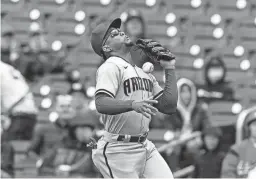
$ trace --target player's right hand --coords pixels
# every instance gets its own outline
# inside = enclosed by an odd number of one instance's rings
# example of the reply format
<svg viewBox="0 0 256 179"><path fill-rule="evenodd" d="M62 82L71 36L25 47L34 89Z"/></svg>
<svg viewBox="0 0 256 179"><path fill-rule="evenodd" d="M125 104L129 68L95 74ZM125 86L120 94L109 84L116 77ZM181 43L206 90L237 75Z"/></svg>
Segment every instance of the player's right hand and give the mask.
<svg viewBox="0 0 256 179"><path fill-rule="evenodd" d="M150 115L156 115L156 114L158 111L159 110L151 105L159 103L158 102L157 100L147 99L145 100L137 101L133 101L132 106L133 110L139 113L140 113L146 117L149 118L152 116Z"/></svg>

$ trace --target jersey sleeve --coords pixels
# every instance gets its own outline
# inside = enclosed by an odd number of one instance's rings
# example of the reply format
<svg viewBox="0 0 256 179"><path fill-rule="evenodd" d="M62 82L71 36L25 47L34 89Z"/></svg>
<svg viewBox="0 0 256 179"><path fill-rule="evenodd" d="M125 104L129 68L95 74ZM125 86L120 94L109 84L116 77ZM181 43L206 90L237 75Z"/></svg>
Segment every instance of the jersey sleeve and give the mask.
<svg viewBox="0 0 256 179"><path fill-rule="evenodd" d="M163 89L162 88L157 81L155 77L151 74L150 73L151 80L152 78L153 86L153 99L158 99L163 93Z"/></svg>
<svg viewBox="0 0 256 179"><path fill-rule="evenodd" d="M112 63L105 63L101 65L97 72L96 77L96 91L95 95L102 93L106 94L114 99L117 92L120 82L120 74L121 74L120 70L117 65L116 65Z"/></svg>

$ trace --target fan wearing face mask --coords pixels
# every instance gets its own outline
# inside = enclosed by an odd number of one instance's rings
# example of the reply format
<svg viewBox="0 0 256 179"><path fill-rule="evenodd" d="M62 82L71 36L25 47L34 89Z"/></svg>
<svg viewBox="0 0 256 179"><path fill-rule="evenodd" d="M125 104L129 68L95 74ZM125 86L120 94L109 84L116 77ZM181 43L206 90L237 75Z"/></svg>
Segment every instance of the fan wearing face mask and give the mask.
<svg viewBox="0 0 256 179"><path fill-rule="evenodd" d="M199 99L201 99L207 102L210 102L216 100L227 100L231 101L234 100L233 93L234 93L232 87L231 89L230 84L226 79L225 80L227 71L226 66L221 56L213 56L206 65L205 68L205 84L203 85L199 85L198 88L198 95Z"/></svg>

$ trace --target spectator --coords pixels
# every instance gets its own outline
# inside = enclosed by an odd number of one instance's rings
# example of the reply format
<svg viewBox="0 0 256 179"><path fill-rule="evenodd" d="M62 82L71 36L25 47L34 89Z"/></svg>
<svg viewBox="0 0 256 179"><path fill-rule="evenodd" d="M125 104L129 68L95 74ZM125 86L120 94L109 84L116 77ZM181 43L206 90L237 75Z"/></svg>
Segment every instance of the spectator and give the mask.
<svg viewBox="0 0 256 179"><path fill-rule="evenodd" d="M209 104L210 103L216 101L236 101L232 87L230 82L226 81L226 75L227 71L226 66L221 56L213 56L207 64L206 63L205 70L205 84L201 85L198 86L198 97L199 101L203 101ZM227 152L230 146L234 143L235 139L235 129L233 125L228 125L230 126L222 126L221 128L223 132L223 134L222 143L225 145L222 145L222 150Z"/></svg>
<svg viewBox="0 0 256 179"><path fill-rule="evenodd" d="M52 62L50 62L51 64L51 69L49 69L49 72L52 73L61 73L65 72L66 69L68 65L71 65L67 62L66 57L67 57L69 52L72 47L72 46L65 45L61 43L60 47L56 49L52 52ZM54 43L57 44L59 43Z"/></svg>
<svg viewBox="0 0 256 179"><path fill-rule="evenodd" d="M28 150L28 153L30 157L34 157L43 156L55 147L55 145L59 143L66 135L66 130L62 130L67 126L68 121L72 120L75 116L76 115L75 110L71 107L72 97L68 95L59 95L57 97L55 111L56 112L58 116L54 118L53 116L53 119L50 113L49 120L52 122L50 126L48 125L46 129L44 126L39 126L35 128L33 138L31 142L31 144Z"/></svg>
<svg viewBox="0 0 256 179"><path fill-rule="evenodd" d="M80 78L80 73L76 70L74 70L70 72L69 71L68 80L71 84L71 89L69 93L72 97L73 98L72 103L75 109L80 110L88 110L90 103L94 98L95 88L92 83L92 81L90 77L84 77L86 78L82 81Z"/></svg>
<svg viewBox="0 0 256 179"><path fill-rule="evenodd" d="M207 127L211 126L208 115L207 110L207 106L201 103L197 103L196 88L193 82L190 79L180 78L177 83L178 85L179 97L176 114L172 115L165 115L164 119L162 123L162 128L168 129L172 131L177 138L178 135L178 138L186 135L190 135L192 132L199 131L204 131ZM167 151L163 154L165 159L172 169L174 171L187 166L193 163L194 158L198 152L202 144L201 138L196 138L193 140L189 141L186 145L177 147L173 150ZM177 161L176 165L173 161Z"/></svg>
<svg viewBox="0 0 256 179"><path fill-rule="evenodd" d="M9 142L4 136L6 135L6 132L9 128L11 124L11 119L7 118L9 117L3 116L1 114L1 139L2 137L1 146L1 178L12 178L14 174L14 168L13 170L14 164L14 150L12 146Z"/></svg>
<svg viewBox="0 0 256 179"><path fill-rule="evenodd" d="M138 38L145 38L146 29L144 20L141 13L138 11L134 9L130 9L127 13L127 18L125 19L124 26L124 31L131 39L134 43Z"/></svg>
<svg viewBox="0 0 256 179"><path fill-rule="evenodd" d="M142 38L146 38L146 28L145 24L144 19L140 11L134 9L130 9L127 13L127 17L124 22L124 32L128 35L131 40L131 41L135 43L137 39ZM146 56L142 50L137 48L135 46L131 48L131 54L133 59L136 59L134 60L135 64L139 67L142 67L144 63L150 61L148 57ZM155 68L156 70L159 69L160 65L155 64Z"/></svg>
<svg viewBox="0 0 256 179"><path fill-rule="evenodd" d="M220 147L221 143L220 142L220 138L222 137L222 133L219 127L210 127L206 128L203 132L202 138L203 144L203 150L199 153L201 153L197 159L196 157L195 164L195 169L193 175L194 178L220 178L221 166L222 161L224 157L224 153L220 151Z"/></svg>
<svg viewBox="0 0 256 179"><path fill-rule="evenodd" d="M3 25L2 23L1 36L1 60L6 63L12 66L17 69L23 74L25 73L26 69L26 60L23 55L21 45L18 41L15 35L13 27L6 23L4 23Z"/></svg>
<svg viewBox="0 0 256 179"><path fill-rule="evenodd" d="M0 61L1 91L1 113L11 119L11 125L8 131L7 140L31 140L34 127L36 122L37 114L38 110L36 106L34 101L32 92L31 92L29 87L25 80L19 71L15 69L11 66Z"/></svg>
<svg viewBox="0 0 256 179"><path fill-rule="evenodd" d="M205 84L201 86L202 85L198 86L198 97L208 103L214 100L227 100L231 101L234 100L233 92L234 93L232 88L230 85L230 83L225 80L227 70L225 64L220 56L215 56L217 57L212 57L205 67Z"/></svg>
<svg viewBox="0 0 256 179"><path fill-rule="evenodd" d="M236 144L232 146L223 161L222 166L221 177L224 178L246 178L250 172L250 171L255 170L256 164L256 111L253 111L247 116L245 125L249 128L249 134L250 132L249 138L243 140L240 144Z"/></svg>
<svg viewBox="0 0 256 179"><path fill-rule="evenodd" d="M27 47L25 51L26 51L25 55L29 60L28 68L26 72L25 77L30 81L37 81L47 73L48 73L52 70L53 58L49 44L47 43L47 39L42 27L39 26L39 27L30 31L29 42Z"/></svg>
<svg viewBox="0 0 256 179"><path fill-rule="evenodd" d="M190 113L190 122L187 127L191 129L188 130L195 131L203 131L206 127L210 126L210 123L207 111L207 106L206 104L201 102L197 103L196 89L195 85L191 80L183 78L182 78L178 80L178 88L180 99L178 102L178 107L175 115L165 115L162 123L160 124L155 124L159 127L157 128L162 128L169 129L173 131L179 132L182 130L184 123L183 115L184 116L183 112ZM154 127L154 123L158 123L155 121L151 121L153 122L153 126L151 127Z"/></svg>
<svg viewBox="0 0 256 179"><path fill-rule="evenodd" d="M40 174L52 174L63 177L90 177L90 178L99 176L97 171L92 161L91 154L91 149L86 146L90 141L90 138L96 134L95 130L95 124L96 120L92 118L87 117L84 115L78 115L77 117L70 121L68 126L69 134L62 142L60 145L56 146L56 148L49 153L43 160L40 167Z"/></svg>

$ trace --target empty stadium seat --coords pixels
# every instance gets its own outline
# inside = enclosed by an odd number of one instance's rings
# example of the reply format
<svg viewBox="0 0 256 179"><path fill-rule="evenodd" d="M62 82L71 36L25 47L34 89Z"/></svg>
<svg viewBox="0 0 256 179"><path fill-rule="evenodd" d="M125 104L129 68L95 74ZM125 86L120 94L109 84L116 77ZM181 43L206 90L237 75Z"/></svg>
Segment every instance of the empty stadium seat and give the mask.
<svg viewBox="0 0 256 179"><path fill-rule="evenodd" d="M3 13L7 13L11 12L20 11L23 7L24 9L25 1L26 0L20 0L16 2L9 0L2 0L1 3L1 14Z"/></svg>
<svg viewBox="0 0 256 179"><path fill-rule="evenodd" d="M29 38L30 26L32 21L31 20L29 17L29 11L19 11L10 13L8 15L7 14L4 20L14 29L14 32L18 40L22 42L22 43L26 43L27 42Z"/></svg>
<svg viewBox="0 0 256 179"><path fill-rule="evenodd" d="M245 86L244 87L236 88L235 93L236 98L240 99L240 101L246 106L244 107L249 107L256 104L256 87L255 82L254 84Z"/></svg>
<svg viewBox="0 0 256 179"><path fill-rule="evenodd" d="M90 76L93 83L92 85L95 85L96 79L95 81L96 75L97 67L92 67L88 66L90 67L82 67L78 69L81 74L81 75L83 78L87 76Z"/></svg>
<svg viewBox="0 0 256 179"><path fill-rule="evenodd" d="M69 11L68 6L69 8L69 2L71 1L67 0L64 0L63 3L58 3L56 2L60 2L62 1L54 0L33 0L31 5L32 5L32 7L38 8L40 11L51 15L52 14L58 13L61 12L65 13Z"/></svg>
<svg viewBox="0 0 256 179"><path fill-rule="evenodd" d="M194 3L190 0L183 0L179 1L171 0L164 0L165 5L168 10L171 10L175 12L179 12L179 14L191 16L196 15L203 14L204 12L204 8L207 1L196 1L199 3Z"/></svg>
<svg viewBox="0 0 256 179"><path fill-rule="evenodd" d="M249 6L248 2L246 6L242 5L238 6L239 7L241 7L241 9L237 8L237 1L238 0L231 0L219 1L211 0L210 2L212 7L216 8L216 9L221 16L230 17L228 18L236 19L243 16L248 16L249 14L249 9L250 4Z"/></svg>
<svg viewBox="0 0 256 179"><path fill-rule="evenodd" d="M97 53L92 53L84 51L85 50L76 50L69 54L69 55L67 59L69 61L76 66L85 66L90 67L90 66L94 67L99 65L102 61L103 59L96 54Z"/></svg>
<svg viewBox="0 0 256 179"><path fill-rule="evenodd" d="M40 90L43 85L48 85L50 88L50 95L54 95L58 93L61 94L67 94L67 93L70 89L70 85L67 80L67 78L65 74L49 74L42 79L41 79L40 83L36 84L33 89L34 93L37 93L35 94L40 95Z"/></svg>
<svg viewBox="0 0 256 179"><path fill-rule="evenodd" d="M231 111L235 109L232 109L234 104L235 104L234 102L224 101L217 101L209 104L208 109L210 115L210 119L211 123L215 126L225 126L234 125L236 122L236 118L237 120L236 114L235 114Z"/></svg>
<svg viewBox="0 0 256 179"><path fill-rule="evenodd" d="M237 117L236 115L228 114L219 114L217 115L211 115L209 118L209 119L211 122L213 126L223 127L226 126L230 126L235 125Z"/></svg>
<svg viewBox="0 0 256 179"><path fill-rule="evenodd" d="M169 130L167 129L151 129L148 134L148 137L147 138L153 142L155 143L153 144L155 144L157 148L168 142L168 140L166 140L165 136L166 132L167 134Z"/></svg>
<svg viewBox="0 0 256 179"><path fill-rule="evenodd" d="M54 35L61 40L65 44L70 45L68 44L73 45L79 43L80 39L81 39L81 35L83 35L87 29L88 21L88 20L86 17L83 21L79 22L75 19L75 12L67 12L63 13L59 13L52 16L49 20L46 25L46 30L50 33Z"/></svg>

